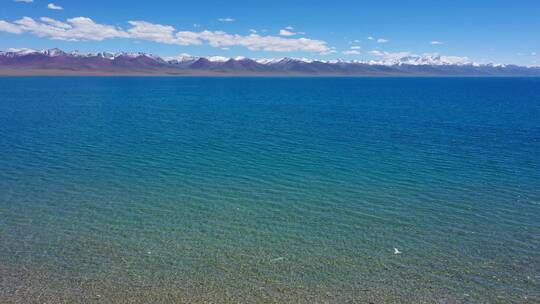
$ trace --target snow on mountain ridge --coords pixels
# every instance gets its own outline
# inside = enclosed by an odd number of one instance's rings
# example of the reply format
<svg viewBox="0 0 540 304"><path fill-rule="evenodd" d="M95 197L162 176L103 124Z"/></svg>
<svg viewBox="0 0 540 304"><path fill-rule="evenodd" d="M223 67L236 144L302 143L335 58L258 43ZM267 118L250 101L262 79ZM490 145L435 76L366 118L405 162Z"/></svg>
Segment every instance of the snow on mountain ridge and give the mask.
<svg viewBox="0 0 540 304"><path fill-rule="evenodd" d="M24 56L32 54L40 54L51 57L63 56L84 57L99 57L113 60L119 57L126 57L131 58L146 57L164 63L176 64L193 62L202 58L214 63L223 63L232 59L236 61L251 60L263 65L270 65L294 63L306 63L308 64L316 62L328 64L356 64L373 65L396 66L407 65L422 66L445 66L450 65L463 66L467 65L476 66L484 66L504 67L504 65L490 63L484 64L478 64L466 57L450 56L429 53L418 55L405 52L392 53L376 51L371 52L373 56L382 57L378 60L350 60L336 59L330 60L312 59L303 57L299 58L288 57L274 58L264 58L252 59L242 56L233 57L215 56L210 56L202 57L185 54L181 54L177 56L162 57L141 52L119 52L115 53L109 52L89 53L81 52L76 50L68 53L56 48L51 49L37 50L26 48L11 48L4 51L0 52L0 56L6 56L11 57Z"/></svg>
<svg viewBox="0 0 540 304"><path fill-rule="evenodd" d="M210 56L205 58L211 62L225 62L231 59L232 58L221 56ZM206 57L202 57L200 58L204 58Z"/></svg>

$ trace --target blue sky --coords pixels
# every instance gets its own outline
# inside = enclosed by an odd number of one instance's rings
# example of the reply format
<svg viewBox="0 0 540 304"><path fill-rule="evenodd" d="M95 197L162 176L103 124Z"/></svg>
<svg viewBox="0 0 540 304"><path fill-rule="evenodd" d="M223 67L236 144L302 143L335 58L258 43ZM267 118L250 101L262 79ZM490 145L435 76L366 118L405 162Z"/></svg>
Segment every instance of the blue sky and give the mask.
<svg viewBox="0 0 540 304"><path fill-rule="evenodd" d="M0 0L0 49L17 48L32 48L36 49L57 47L65 50L96 51L142 51L164 56L173 56L181 54L262 57L305 57L327 59L337 58L366 60L395 55L438 53L443 55L467 57L476 62L514 63L524 65L540 65L540 0L490 1L472 0L436 1L432 0L388 1L320 1L316 0L278 1L136 1Z"/></svg>

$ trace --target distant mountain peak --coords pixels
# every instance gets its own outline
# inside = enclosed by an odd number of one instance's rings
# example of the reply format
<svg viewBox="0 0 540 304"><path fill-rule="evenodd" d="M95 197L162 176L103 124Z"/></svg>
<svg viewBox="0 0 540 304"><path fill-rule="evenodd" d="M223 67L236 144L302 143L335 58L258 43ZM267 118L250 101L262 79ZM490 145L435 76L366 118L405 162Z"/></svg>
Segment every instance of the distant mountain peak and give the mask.
<svg viewBox="0 0 540 304"><path fill-rule="evenodd" d="M354 75L421 76L540 76L540 67L524 67L512 65L488 64L477 64L465 57L445 56L437 54L416 55L407 53L375 53L382 59L369 61L337 59L333 60L323 60L286 57L253 59L241 56L233 57L216 56L200 57L183 54L172 57L163 57L141 52L110 52L86 53L78 51L66 52L57 48L41 50L40 51L26 48L12 48L0 53L0 74L49 74L59 73L82 74L86 73L121 74L188 74L223 74L298 75Z"/></svg>

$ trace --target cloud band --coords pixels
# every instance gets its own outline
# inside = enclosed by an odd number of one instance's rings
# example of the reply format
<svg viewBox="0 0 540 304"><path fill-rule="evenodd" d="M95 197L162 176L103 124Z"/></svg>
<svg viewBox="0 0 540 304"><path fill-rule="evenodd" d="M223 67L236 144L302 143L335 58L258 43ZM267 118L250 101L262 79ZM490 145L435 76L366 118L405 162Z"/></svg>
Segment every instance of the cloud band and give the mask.
<svg viewBox="0 0 540 304"><path fill-rule="evenodd" d="M306 38L290 38L275 36L264 36L254 33L248 35L230 34L223 31L212 31L206 30L197 32L191 31L178 31L173 26L157 24L144 21L128 21L129 26L126 30L116 26L96 23L89 17L78 17L67 19L66 22L46 17L42 17L38 20L28 17L24 17L12 22L0 20L0 31L16 34L29 33L41 37L55 40L74 41L98 41L117 38L146 40L160 43L186 46L207 44L217 48L239 46L254 51L290 52L297 51L326 54L332 52L333 48L329 47L325 41Z"/></svg>

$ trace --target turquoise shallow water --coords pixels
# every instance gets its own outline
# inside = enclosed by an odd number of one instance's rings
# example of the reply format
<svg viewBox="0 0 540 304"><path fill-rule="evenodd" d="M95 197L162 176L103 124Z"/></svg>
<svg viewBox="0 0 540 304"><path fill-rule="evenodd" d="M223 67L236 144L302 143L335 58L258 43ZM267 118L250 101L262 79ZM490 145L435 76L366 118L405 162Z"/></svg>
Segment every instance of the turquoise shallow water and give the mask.
<svg viewBox="0 0 540 304"><path fill-rule="evenodd" d="M110 303L157 302L424 303L540 303L540 79L470 78L75 78L53 78L0 78L0 298L7 302L89 302ZM395 256L394 246L403 253Z"/></svg>

